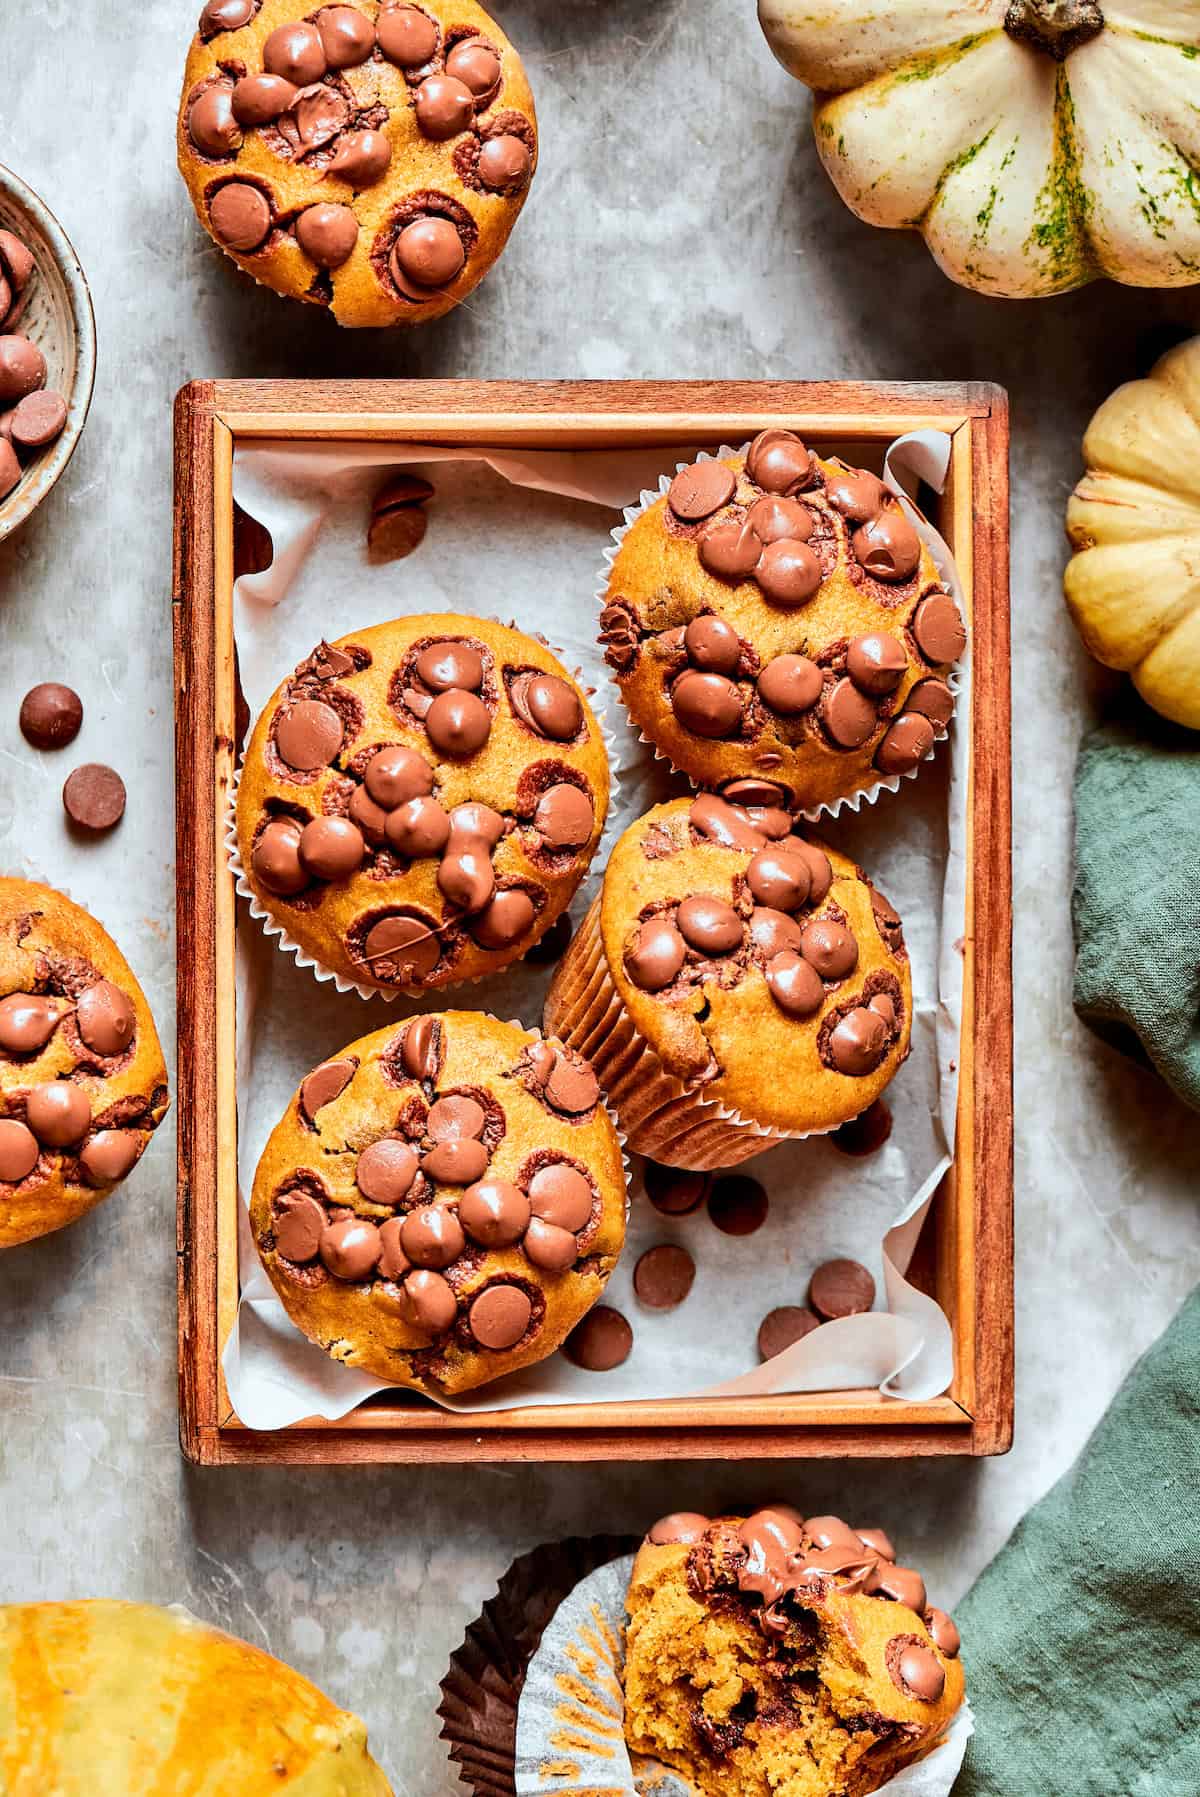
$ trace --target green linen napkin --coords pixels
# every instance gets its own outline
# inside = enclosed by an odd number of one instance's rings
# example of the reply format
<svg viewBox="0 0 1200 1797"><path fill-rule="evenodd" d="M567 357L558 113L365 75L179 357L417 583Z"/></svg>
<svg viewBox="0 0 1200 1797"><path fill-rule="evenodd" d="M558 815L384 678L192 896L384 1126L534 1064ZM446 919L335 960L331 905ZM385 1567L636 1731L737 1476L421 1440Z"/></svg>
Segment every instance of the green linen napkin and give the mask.
<svg viewBox="0 0 1200 1797"><path fill-rule="evenodd" d="M1136 1366L1071 1470L1029 1514L956 1612L976 1730L954 1797L1196 1797L1200 1790L1200 1287L1164 1335Z"/></svg>
<svg viewBox="0 0 1200 1797"><path fill-rule="evenodd" d="M1153 1065L1182 1100L1200 1109L1200 744L1196 735L1169 724L1131 697L1122 714L1090 734L1082 744L1075 779L1075 876L1073 914L1077 954L1074 987L1074 1005L1081 1018L1111 1045Z"/></svg>

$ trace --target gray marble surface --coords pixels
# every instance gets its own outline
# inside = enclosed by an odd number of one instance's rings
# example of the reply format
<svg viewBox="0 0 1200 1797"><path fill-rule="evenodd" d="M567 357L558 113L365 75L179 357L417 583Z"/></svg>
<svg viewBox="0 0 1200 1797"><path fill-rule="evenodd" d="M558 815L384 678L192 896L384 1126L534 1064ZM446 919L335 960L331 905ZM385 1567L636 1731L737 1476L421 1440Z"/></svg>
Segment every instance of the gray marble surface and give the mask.
<svg viewBox="0 0 1200 1797"><path fill-rule="evenodd" d="M1096 1044L1072 1017L1069 894L1072 764L1081 731L1108 688L1079 651L1060 601L1063 504L1077 473L1080 430L1103 393L1200 321L1200 296L1137 294L1105 286L1025 308L976 298L946 284L917 240L873 233L846 214L820 172L808 133L806 97L770 59L747 0L497 0L501 20L526 54L542 117L544 166L507 257L459 314L414 336L340 336L327 318L284 306L235 275L199 233L173 166L174 102L196 0L32 0L0 8L0 67L10 71L0 112L0 158L44 194L90 271L100 330L100 372L93 413L77 459L52 499L0 553L0 865L91 895L143 979L166 1037L173 1027L173 923L170 587L170 397L188 376L367 375L984 378L1007 384L1012 400L1017 1099L1018 1424L1013 1454L991 1463L506 1468L192 1473L176 1450L173 1139L164 1126L124 1195L66 1234L5 1255L0 1278L0 1601L103 1594L174 1601L272 1648L363 1714L397 1790L429 1797L455 1789L437 1738L436 1687L449 1653L514 1553L573 1531L638 1528L663 1509L756 1500L782 1489L798 1504L880 1517L926 1567L938 1600L952 1603L1073 1455L1138 1353L1160 1332L1198 1276L1200 1140L1194 1120L1155 1080ZM120 832L90 848L69 839L57 801L63 771L26 749L15 726L19 694L43 678L70 679L89 702L81 758L119 752L134 802Z"/></svg>

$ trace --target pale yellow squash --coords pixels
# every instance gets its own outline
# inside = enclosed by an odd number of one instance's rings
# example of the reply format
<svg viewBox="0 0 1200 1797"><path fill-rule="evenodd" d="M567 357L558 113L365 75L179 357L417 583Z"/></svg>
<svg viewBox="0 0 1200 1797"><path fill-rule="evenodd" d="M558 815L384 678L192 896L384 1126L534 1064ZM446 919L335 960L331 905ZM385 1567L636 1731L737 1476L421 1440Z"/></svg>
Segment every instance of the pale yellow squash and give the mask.
<svg viewBox="0 0 1200 1797"><path fill-rule="evenodd" d="M1040 297L1074 288L1102 275L1137 287L1177 287L1200 281L1200 9L1195 0L909 0L853 5L847 0L759 0L760 20L775 53L792 74L815 90L814 125L820 158L849 208L873 225L920 230L943 270L961 284L1000 297Z"/></svg>
<svg viewBox="0 0 1200 1797"><path fill-rule="evenodd" d="M1147 378L1119 387L1094 415L1084 438L1085 473L1067 506L1067 533L1076 552L1065 571L1065 592L1070 612L1088 650L1107 666L1128 671L1146 701L1166 717L1200 731L1200 340L1198 336L1166 353Z"/></svg>
<svg viewBox="0 0 1200 1797"><path fill-rule="evenodd" d="M309 1682L269 1655L175 1611L110 1601L0 1606L0 1797L391 1797L390 1787L367 1751L365 1726L355 1717L340 1711Z"/></svg>

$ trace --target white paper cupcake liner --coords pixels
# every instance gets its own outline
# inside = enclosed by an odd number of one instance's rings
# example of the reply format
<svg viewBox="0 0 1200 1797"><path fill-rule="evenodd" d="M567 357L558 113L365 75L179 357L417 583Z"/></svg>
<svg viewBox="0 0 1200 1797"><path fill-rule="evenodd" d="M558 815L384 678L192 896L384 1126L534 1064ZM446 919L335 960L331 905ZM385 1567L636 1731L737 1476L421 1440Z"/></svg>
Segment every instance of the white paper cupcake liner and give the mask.
<svg viewBox="0 0 1200 1797"><path fill-rule="evenodd" d="M354 980L322 963L292 936L284 921L268 908L249 881L240 850L237 833L237 797L245 764L243 758L232 778L228 797L224 835L228 864L234 875L236 891L247 901L249 911L276 946L323 983L332 983L338 992L353 992L366 1002L379 997L389 1004L401 998L437 999L440 995L494 978L526 959L524 954L501 967L434 986L375 986ZM580 668L572 670L565 655L541 634L522 630L520 625L493 616L485 620L520 632L548 649L588 698L598 726L608 765L609 791L605 824L594 853L562 915L569 916L594 869L605 864L614 841L621 786L617 762L617 738L608 720L607 710L591 703L598 695L590 688Z"/></svg>
<svg viewBox="0 0 1200 1797"><path fill-rule="evenodd" d="M885 484L895 493L931 554L941 577L950 589L965 617L962 586L951 554L942 537L926 521L886 465L900 440L895 440L885 455ZM949 730L935 730L935 745L919 765L901 775L886 775L854 792L809 808L798 809L797 815L814 824L824 816L836 817L846 808L857 812L864 803L874 804L883 792L899 792L902 780L916 780L924 763L935 759L938 745L948 738ZM611 529L610 542L603 551L605 567L595 597L598 615L607 605L612 566L628 532L640 516L668 493L675 475L693 463L677 462L673 471L661 473L657 490L643 489L637 502L623 508L624 523ZM614 676L611 680L631 728L637 732L638 740L672 771L696 786L695 780L642 731L630 715L619 683ZM724 443L716 452L701 451L695 461L723 461L749 453L749 441L738 450ZM957 704L961 683L961 661L946 679Z"/></svg>

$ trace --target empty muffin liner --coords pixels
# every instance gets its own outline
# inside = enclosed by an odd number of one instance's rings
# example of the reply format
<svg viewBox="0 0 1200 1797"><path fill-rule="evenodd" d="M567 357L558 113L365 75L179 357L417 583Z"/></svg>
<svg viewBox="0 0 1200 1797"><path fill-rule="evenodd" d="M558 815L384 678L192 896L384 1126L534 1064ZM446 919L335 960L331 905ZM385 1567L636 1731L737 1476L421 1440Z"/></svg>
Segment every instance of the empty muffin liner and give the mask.
<svg viewBox="0 0 1200 1797"><path fill-rule="evenodd" d="M466 1785L479 1797L542 1797L549 1792L571 1797L694 1797L694 1787L658 1762L630 1755L625 1745L623 1692L625 1597L638 1541L628 1537L598 1536L542 1546L515 1561L454 1655L441 1684L442 1735ZM947 1797L959 1773L975 1720L965 1702L939 1744L877 1789L897 1797Z"/></svg>
<svg viewBox="0 0 1200 1797"><path fill-rule="evenodd" d="M309 970L318 981L332 982L339 992L355 992L363 1001L379 997L390 1003L399 998L422 998L437 1002L443 994L493 978L502 968L432 986L376 986L354 980L322 963L292 936L284 921L262 901L250 882L240 852L237 833L237 798L245 761L241 761L231 781L226 818L225 837L228 864L234 876L236 890L247 902L249 913L281 951L294 957L298 965ZM620 778L617 769L618 743L604 710L592 705L604 748L609 773L609 793L605 824L594 854L580 874L579 882L562 915L568 915L590 868L605 861L613 843L620 791ZM536 635L592 703L593 695L579 669L570 670L568 660L556 646ZM504 627L519 630L521 626L510 620ZM501 624L505 621L494 617L487 621Z"/></svg>
<svg viewBox="0 0 1200 1797"><path fill-rule="evenodd" d="M914 487L920 478L939 491L949 464L950 438L940 431L921 431L900 438L891 444L885 456L884 481L899 499L932 556L941 577L951 591L965 620L967 615L961 581L948 545L914 505L899 475L906 474ZM667 494L675 474L692 463L679 462L672 471L661 473L657 489L643 489L637 503L623 508L624 523L612 529L610 544L604 549L604 568L596 595L598 614L607 605L611 569L624 539L638 518ZM920 772L920 765L901 775L888 775L839 798L809 808L799 807L799 815L810 822L875 803L882 792L899 792L902 780L914 780ZM638 726L628 712L620 685L614 678L618 698L639 741L674 772L696 785L696 781ZM969 663L970 635L964 656L946 679L955 699L957 713L960 693L970 689L964 677ZM714 452L701 452L696 460L724 460L748 454L749 442L737 450L724 444ZM935 743L924 761L935 759L938 744L947 740L949 730L935 730Z"/></svg>

